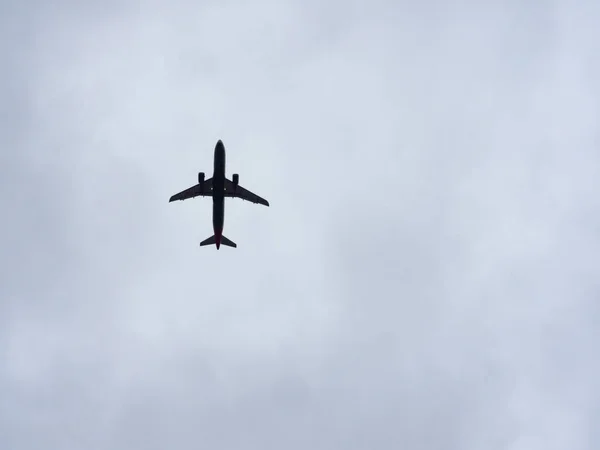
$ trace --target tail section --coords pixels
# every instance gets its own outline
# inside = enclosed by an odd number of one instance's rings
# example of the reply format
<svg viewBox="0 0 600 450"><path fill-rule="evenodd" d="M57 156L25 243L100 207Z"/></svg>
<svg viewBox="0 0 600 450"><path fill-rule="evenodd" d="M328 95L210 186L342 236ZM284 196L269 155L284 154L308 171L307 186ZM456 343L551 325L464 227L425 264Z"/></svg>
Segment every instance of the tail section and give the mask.
<svg viewBox="0 0 600 450"><path fill-rule="evenodd" d="M237 246L238 245L224 236L222 234L220 237L220 244L231 247L236 248ZM213 235L200 243L200 246L215 245L217 244L216 236L214 235ZM217 246L218 250L219 246Z"/></svg>
<svg viewBox="0 0 600 450"><path fill-rule="evenodd" d="M223 244L223 245L235 248L237 247L237 244L230 240L224 236L221 236L221 244Z"/></svg>
<svg viewBox="0 0 600 450"><path fill-rule="evenodd" d="M200 245L201 246L211 245L216 244L216 239L215 235L214 235L210 237L201 242Z"/></svg>

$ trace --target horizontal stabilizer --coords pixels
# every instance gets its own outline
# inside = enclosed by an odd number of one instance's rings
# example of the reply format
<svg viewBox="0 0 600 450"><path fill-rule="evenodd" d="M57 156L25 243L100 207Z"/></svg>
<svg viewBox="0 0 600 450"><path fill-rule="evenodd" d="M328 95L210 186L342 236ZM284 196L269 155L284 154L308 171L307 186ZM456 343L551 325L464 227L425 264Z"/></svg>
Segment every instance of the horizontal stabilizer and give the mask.
<svg viewBox="0 0 600 450"><path fill-rule="evenodd" d="M201 242L200 245L201 246L211 245L216 244L216 239L215 235L214 235L210 237Z"/></svg>
<svg viewBox="0 0 600 450"><path fill-rule="evenodd" d="M229 246L235 248L237 247L236 243L235 243L224 236L221 236L221 244L227 246Z"/></svg>
<svg viewBox="0 0 600 450"><path fill-rule="evenodd" d="M225 236L221 236L220 244L223 245L235 248L237 247L237 244L230 240L226 237ZM200 246L215 245L216 245L216 239L215 235L213 235L200 243Z"/></svg>

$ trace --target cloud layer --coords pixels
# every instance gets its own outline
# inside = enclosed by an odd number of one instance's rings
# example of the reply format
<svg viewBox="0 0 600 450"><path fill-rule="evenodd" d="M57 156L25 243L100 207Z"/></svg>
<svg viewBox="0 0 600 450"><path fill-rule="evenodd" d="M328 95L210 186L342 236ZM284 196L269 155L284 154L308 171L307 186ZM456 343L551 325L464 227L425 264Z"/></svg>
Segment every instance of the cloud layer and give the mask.
<svg viewBox="0 0 600 450"><path fill-rule="evenodd" d="M0 447L15 450L40 448L137 449L282 449L589 449L598 444L598 305L598 132L598 7L591 2L556 2L545 7L520 4L447 4L266 2L255 4L205 2L71 4L2 6L2 47L6 69L0 77L3 204L0 309ZM226 202L225 235L239 244L237 249L198 248L198 242L211 235L210 200L167 203L169 196L195 183L197 171L211 171L215 140L226 143L228 174L240 173L240 184L271 201L270 209L235 201Z"/></svg>

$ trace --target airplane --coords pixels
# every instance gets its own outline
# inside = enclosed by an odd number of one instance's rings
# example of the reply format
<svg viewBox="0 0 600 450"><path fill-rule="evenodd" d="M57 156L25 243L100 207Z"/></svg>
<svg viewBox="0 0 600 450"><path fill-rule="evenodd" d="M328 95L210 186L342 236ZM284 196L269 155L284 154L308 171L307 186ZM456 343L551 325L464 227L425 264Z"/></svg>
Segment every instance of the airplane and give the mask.
<svg viewBox="0 0 600 450"><path fill-rule="evenodd" d="M170 197L169 202L180 200L184 200L200 196L213 197L213 225L214 235L201 242L199 246L216 245L217 251L221 244L230 247L236 248L237 244L233 242L222 234L224 223L224 197L239 198L257 204L261 204L266 206L270 206L268 201L261 197L251 192L239 185L239 174L233 174L231 181L225 175L225 168L226 164L225 149L223 142L219 139L215 146L214 155L214 169L212 178L205 179L205 172L198 172L198 184L191 187Z"/></svg>

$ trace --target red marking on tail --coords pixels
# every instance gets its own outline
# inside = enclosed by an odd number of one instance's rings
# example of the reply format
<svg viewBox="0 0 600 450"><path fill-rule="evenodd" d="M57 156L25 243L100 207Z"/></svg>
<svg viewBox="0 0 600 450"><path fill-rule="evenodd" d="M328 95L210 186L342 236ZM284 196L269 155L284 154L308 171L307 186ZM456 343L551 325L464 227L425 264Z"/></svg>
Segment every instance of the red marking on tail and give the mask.
<svg viewBox="0 0 600 450"><path fill-rule="evenodd" d="M215 238L216 248L218 249L220 248L222 232L222 229L216 229L214 230L215 234Z"/></svg>

